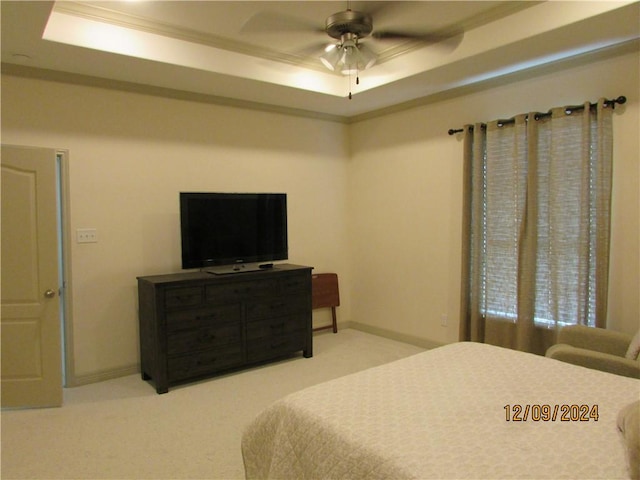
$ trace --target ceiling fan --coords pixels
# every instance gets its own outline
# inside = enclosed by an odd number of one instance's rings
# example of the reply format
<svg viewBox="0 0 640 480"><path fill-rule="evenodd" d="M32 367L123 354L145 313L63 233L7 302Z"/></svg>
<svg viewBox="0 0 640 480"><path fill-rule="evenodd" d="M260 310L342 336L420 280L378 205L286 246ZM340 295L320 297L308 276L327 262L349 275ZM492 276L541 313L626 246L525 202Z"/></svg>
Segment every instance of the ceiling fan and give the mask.
<svg viewBox="0 0 640 480"><path fill-rule="evenodd" d="M334 71L339 65L343 74L353 70L363 70L371 67L377 61L377 57L373 51L360 41L371 34L373 27L373 21L370 14L348 9L329 16L326 20L325 32L338 42L328 44L320 58L321 62L330 70Z"/></svg>
<svg viewBox="0 0 640 480"><path fill-rule="evenodd" d="M323 65L330 70L347 75L356 74L356 84L360 83L358 73L373 66L378 59L378 55L366 43L370 41L385 41L385 40L410 42L414 44L434 44L460 36L461 30L451 30L436 32L419 33L397 30L374 30L373 16L384 16L385 10L392 8L402 8L403 2L367 2L368 4L377 3L375 8L366 8L359 11L351 9L351 2L348 0L346 10L335 13L326 18L324 28L320 28L315 24L311 25L305 21L284 15L258 14L245 25L247 29L273 33L299 31L312 33L323 32L333 39L328 45L324 42L304 51L323 51L319 58ZM352 98L351 91L348 98Z"/></svg>

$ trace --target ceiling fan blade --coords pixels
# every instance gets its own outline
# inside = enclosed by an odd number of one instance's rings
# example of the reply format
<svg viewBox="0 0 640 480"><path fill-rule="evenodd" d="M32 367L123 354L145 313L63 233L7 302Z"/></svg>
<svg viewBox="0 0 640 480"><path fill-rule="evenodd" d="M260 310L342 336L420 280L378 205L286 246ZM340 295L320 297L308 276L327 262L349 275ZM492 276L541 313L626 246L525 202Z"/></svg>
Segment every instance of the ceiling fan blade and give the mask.
<svg viewBox="0 0 640 480"><path fill-rule="evenodd" d="M390 30L380 30L372 32L371 37L377 40L411 40L430 44L437 43L463 35L463 30L455 30L444 32L422 33L405 32Z"/></svg>
<svg viewBox="0 0 640 480"><path fill-rule="evenodd" d="M262 11L251 16L239 30L243 33L258 33L277 34L302 32L309 33L325 33L324 27L320 26L315 22L289 15L267 11Z"/></svg>
<svg viewBox="0 0 640 480"><path fill-rule="evenodd" d="M304 58L315 58L319 59L322 54L327 46L331 42L321 42L323 43L318 42L300 49L295 50L292 54L293 55Z"/></svg>

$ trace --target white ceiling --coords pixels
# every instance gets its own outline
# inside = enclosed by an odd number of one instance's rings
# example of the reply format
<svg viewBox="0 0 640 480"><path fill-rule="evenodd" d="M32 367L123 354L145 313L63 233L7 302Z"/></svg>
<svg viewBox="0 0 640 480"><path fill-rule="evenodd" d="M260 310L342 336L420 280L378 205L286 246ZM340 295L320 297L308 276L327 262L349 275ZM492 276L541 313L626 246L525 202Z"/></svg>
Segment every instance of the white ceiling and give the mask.
<svg viewBox="0 0 640 480"><path fill-rule="evenodd" d="M543 65L637 49L640 37L640 1L412 1L371 2L319 1L158 1L14 2L1 1L2 71L154 92L195 95L209 100L261 108L278 109L342 120L365 117L401 105L415 103L516 73L531 72ZM323 31L326 17L348 7L354 9L372 13L374 31L389 30L421 34L451 32L447 40L430 44L393 40L364 39L380 58L376 65L360 73L360 81L328 71L317 59L331 39ZM346 98L351 89L353 100Z"/></svg>

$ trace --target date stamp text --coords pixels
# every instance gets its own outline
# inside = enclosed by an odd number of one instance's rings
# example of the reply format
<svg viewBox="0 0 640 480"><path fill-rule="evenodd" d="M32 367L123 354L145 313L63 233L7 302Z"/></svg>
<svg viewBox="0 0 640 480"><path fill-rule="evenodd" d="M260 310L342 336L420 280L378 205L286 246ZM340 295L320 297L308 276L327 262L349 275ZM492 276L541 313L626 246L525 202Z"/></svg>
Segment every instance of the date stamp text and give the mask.
<svg viewBox="0 0 640 480"><path fill-rule="evenodd" d="M507 404L504 406L506 421L521 422L533 421L534 422L553 422L557 421L566 422L581 422L598 421L599 414L597 404L592 405L580 404L557 404L553 405L545 404Z"/></svg>

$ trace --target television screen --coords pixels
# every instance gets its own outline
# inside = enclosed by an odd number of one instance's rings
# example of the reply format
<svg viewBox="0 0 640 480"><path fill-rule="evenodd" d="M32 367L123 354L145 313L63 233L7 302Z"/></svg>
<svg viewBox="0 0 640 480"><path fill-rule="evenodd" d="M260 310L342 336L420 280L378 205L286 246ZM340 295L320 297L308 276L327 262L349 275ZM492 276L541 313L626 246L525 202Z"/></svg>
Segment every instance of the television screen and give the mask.
<svg viewBox="0 0 640 480"><path fill-rule="evenodd" d="M183 269L283 260L288 258L287 219L286 194L280 193L224 193L180 192L180 199L182 262Z"/></svg>

